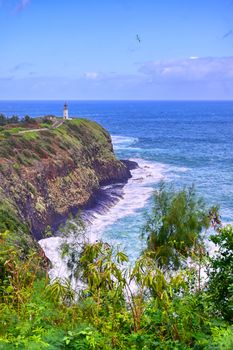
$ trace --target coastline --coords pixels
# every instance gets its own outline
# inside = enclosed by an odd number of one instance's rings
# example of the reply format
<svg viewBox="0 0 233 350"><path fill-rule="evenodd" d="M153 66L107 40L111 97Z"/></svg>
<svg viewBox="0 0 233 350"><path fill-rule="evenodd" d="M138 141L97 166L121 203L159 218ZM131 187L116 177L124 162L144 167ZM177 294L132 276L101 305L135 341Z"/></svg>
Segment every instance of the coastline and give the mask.
<svg viewBox="0 0 233 350"><path fill-rule="evenodd" d="M101 186L119 181L125 183L131 176L128 166L117 159L114 153L110 135L107 130L95 122L85 119L74 119L64 123L57 128L49 128L40 132L36 131L31 131L27 133L17 133L11 124L11 133L2 133L1 146L1 156L0 186L2 190L1 202L4 207L6 221L11 208L12 215L24 222L32 236L37 240L43 238L43 233L56 232L60 224L67 220L70 214L76 214L78 210L91 206ZM38 126L42 125L42 121L36 121Z"/></svg>
<svg viewBox="0 0 233 350"><path fill-rule="evenodd" d="M105 180L100 182L100 187L94 190L87 202L85 204L71 208L67 214L61 217L56 218L53 225L51 225L52 232L55 237L59 232L59 228L64 225L65 225L71 214L74 218L80 211L84 213L87 211L95 210L101 203L108 203L110 207L117 203L117 198L110 197L102 188L114 185L119 186L119 188L123 188L127 184L128 180L132 177L131 171L139 167L135 161L127 160L120 160L126 167L128 176L125 176L120 179L115 179Z"/></svg>
<svg viewBox="0 0 233 350"><path fill-rule="evenodd" d="M86 225L85 237L82 238L90 242L95 242L102 239L108 243L112 243L111 240L107 240L103 237L103 233L106 227L110 226L117 220L123 219L129 215L133 215L138 209L143 209L153 192L154 188L154 184L159 182L164 177L166 169L160 164L155 164L139 159L129 159L130 165L138 164L138 167L131 170L132 177L125 183L116 182L107 185L102 185L95 197L95 201L92 201L91 205L84 210L82 215ZM75 244L77 238L74 232L64 238L61 234L53 237L43 239L38 242L49 260L51 261L52 267L49 272L51 280L59 279L63 280L69 276L71 272L67 269L66 262L60 255L60 248L65 242L71 245ZM75 227L75 219L67 220L67 224L71 223ZM140 255L140 249L137 251L136 247L132 248ZM120 242L113 242L117 245ZM138 236L134 239L138 241Z"/></svg>

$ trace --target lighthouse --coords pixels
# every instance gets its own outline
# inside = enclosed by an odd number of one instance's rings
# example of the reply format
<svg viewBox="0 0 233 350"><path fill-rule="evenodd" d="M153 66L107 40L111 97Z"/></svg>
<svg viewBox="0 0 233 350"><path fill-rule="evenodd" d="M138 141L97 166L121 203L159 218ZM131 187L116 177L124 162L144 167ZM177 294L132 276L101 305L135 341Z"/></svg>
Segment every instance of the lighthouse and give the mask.
<svg viewBox="0 0 233 350"><path fill-rule="evenodd" d="M68 120L69 120L68 111L68 105L66 101L64 105L63 115L63 119Z"/></svg>

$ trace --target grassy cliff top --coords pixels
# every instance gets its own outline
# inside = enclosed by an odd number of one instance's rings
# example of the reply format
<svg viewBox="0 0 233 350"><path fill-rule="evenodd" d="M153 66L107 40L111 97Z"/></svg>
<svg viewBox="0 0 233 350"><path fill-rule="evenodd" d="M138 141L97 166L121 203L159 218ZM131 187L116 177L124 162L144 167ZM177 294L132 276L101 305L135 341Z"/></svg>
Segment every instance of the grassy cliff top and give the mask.
<svg viewBox="0 0 233 350"><path fill-rule="evenodd" d="M35 122L26 124L21 123L3 126L0 130L0 164L1 168L6 164L10 162L14 167L27 166L31 166L41 159L54 158L58 159L66 153L66 156L73 152L78 151L83 147L89 146L98 148L101 146L106 147L108 151L112 149L108 132L95 122L85 119L76 119L64 121L60 118L56 118L51 124L35 119Z"/></svg>
<svg viewBox="0 0 233 350"><path fill-rule="evenodd" d="M0 226L0 230L7 229L13 230L18 227L20 219L30 225L30 231L39 237L46 226L53 226L67 217L70 211L86 205L101 184L111 181L127 180L130 174L126 166L115 158L109 133L97 123L86 119L63 120L62 118L52 118L46 123L40 119L32 120L28 123L22 122L6 125L0 129L0 218L4 225Z"/></svg>

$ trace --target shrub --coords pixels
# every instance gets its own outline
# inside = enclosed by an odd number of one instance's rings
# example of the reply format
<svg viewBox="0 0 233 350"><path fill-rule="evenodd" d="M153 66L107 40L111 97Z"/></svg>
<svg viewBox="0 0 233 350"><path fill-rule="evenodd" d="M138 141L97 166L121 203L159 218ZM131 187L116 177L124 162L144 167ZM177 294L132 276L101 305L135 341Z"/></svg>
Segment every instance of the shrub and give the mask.
<svg viewBox="0 0 233 350"><path fill-rule="evenodd" d="M221 314L228 322L233 322L233 228L230 224L218 230L217 234L211 236L211 241L216 244L218 248L217 253L210 259L209 272L208 270L209 278L208 289L211 297L214 303L214 308L216 312Z"/></svg>
<svg viewBox="0 0 233 350"><path fill-rule="evenodd" d="M162 182L159 189L154 194L154 205L151 212L147 217L147 221L143 229L143 235L147 236L148 251L152 252L160 267L177 269L183 264L193 251L202 245L202 240L201 233L210 227L211 223L211 211L217 208L207 208L202 198L197 196L193 187L188 188L177 192L171 189L167 189Z"/></svg>

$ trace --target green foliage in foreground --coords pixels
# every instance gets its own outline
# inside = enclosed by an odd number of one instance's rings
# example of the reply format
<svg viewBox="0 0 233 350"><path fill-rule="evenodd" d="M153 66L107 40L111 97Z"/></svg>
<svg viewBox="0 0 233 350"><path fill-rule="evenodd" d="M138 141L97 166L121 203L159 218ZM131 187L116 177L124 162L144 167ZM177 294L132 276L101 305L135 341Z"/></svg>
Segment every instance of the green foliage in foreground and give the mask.
<svg viewBox="0 0 233 350"><path fill-rule="evenodd" d="M41 259L38 255L31 252L26 259L20 259L21 253L20 248L16 251L9 238L10 234L6 232L1 235L0 270L0 348L5 350L14 349L125 349L139 350L154 349L233 349L233 327L227 317L220 316L221 310L221 305L214 304L216 296L212 292L212 287L196 291L195 284L195 274L193 270L188 269L174 273L164 273L148 255L141 256L136 262L132 269L125 268L127 257L122 252L114 252L112 248L101 242L93 245L85 244L79 264L80 278L86 282L85 290L81 292L77 301L68 281L62 285L56 280L51 286L46 276L41 276ZM220 234L228 244L232 239L232 228L226 227L220 231L218 235L213 237L214 241ZM225 265L225 272L232 278L232 273ZM229 289L228 301L233 298L232 289ZM221 257L216 256L214 263L221 262ZM215 283L213 274L210 285ZM211 261L211 269L215 269L215 265Z"/></svg>
<svg viewBox="0 0 233 350"><path fill-rule="evenodd" d="M190 263L181 269L168 269L166 263L163 267L149 250L144 252L132 267L128 267L128 257L123 253L115 250L106 243L86 244L79 248L79 256L75 257L75 248L71 251L63 248L63 254L71 254L72 264L75 274L83 285L82 290L75 294L71 287L71 281L54 281L50 284L45 271L43 274L44 258L31 249L26 253L13 232L6 231L0 235L0 350L26 349L39 350L46 349L50 350L63 349L80 350L186 350L190 349L201 350L233 350L232 300L233 302L232 267L233 261L232 226L222 228L218 227L217 233L210 238L218 246L218 252L213 258L202 257L200 264L200 250L190 249L188 255L185 251L184 258L189 255ZM201 279L200 269L208 269L209 279L207 284ZM211 213L211 221L215 223L217 218L217 212Z"/></svg>
<svg viewBox="0 0 233 350"><path fill-rule="evenodd" d="M233 228L229 225L217 235L211 238L213 242L217 245L218 249L217 254L211 260L211 264L209 270L210 283L209 284L209 290L214 301L216 305L216 311L220 313L227 320L232 323L233 321Z"/></svg>

